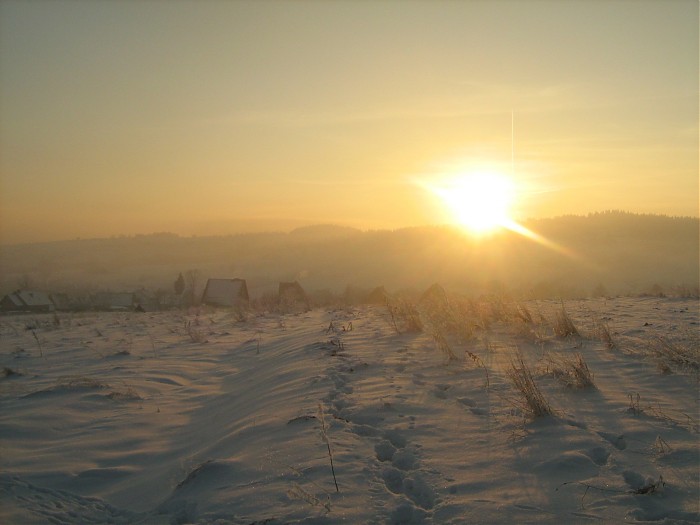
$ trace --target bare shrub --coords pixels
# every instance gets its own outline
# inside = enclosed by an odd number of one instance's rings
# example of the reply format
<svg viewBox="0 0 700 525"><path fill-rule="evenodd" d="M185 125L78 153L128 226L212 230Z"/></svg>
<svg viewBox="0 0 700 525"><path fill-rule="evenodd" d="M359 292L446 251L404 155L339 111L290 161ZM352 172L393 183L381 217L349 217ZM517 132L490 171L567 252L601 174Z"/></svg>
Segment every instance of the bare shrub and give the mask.
<svg viewBox="0 0 700 525"><path fill-rule="evenodd" d="M506 375L510 380L514 387L521 395L522 401L519 405L522 410L530 416L534 418L550 415L553 411L550 405L535 382L530 368L525 364L521 353L517 352L510 360L510 366L506 371Z"/></svg>

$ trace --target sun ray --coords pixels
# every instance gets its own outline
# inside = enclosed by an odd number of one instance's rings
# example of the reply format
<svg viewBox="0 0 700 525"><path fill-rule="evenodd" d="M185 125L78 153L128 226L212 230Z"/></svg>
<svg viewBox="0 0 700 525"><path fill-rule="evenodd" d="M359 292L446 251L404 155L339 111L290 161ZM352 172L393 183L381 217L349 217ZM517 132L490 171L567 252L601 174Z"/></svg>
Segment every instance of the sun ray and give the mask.
<svg viewBox="0 0 700 525"><path fill-rule="evenodd" d="M417 182L420 186L438 198L443 208L449 215L452 222L476 238L490 235L500 230L505 230L515 233L552 251L596 269L596 265L586 261L572 250L526 227L511 216L511 209L518 197L514 180L496 171L481 170L477 171L469 171L446 176L435 182Z"/></svg>

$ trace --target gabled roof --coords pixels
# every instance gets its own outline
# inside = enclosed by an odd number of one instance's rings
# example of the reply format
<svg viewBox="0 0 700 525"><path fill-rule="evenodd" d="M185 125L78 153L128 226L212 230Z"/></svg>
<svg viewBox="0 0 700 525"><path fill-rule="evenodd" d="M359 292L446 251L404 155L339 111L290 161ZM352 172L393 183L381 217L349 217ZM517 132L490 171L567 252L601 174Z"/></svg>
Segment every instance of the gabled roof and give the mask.
<svg viewBox="0 0 700 525"><path fill-rule="evenodd" d="M202 303L214 306L234 306L243 303L247 303L249 299L246 281L242 279L222 279L217 278L213 279L208 279L202 298Z"/></svg>
<svg viewBox="0 0 700 525"><path fill-rule="evenodd" d="M296 280L292 282L280 282L279 285L278 294L280 298L287 298L295 300L307 300L306 295L302 287Z"/></svg>
<svg viewBox="0 0 700 525"><path fill-rule="evenodd" d="M3 297L1 301L3 310L33 310L52 311L55 307L48 294L41 292L22 290L18 290Z"/></svg>
<svg viewBox="0 0 700 525"><path fill-rule="evenodd" d="M25 306L18 293L14 292L5 296L3 299L3 302L9 303L13 305L18 307L22 307Z"/></svg>
<svg viewBox="0 0 700 525"><path fill-rule="evenodd" d="M45 306L53 304L51 300L48 295L42 292L31 291L21 290L12 295L17 295L24 304L28 306Z"/></svg>

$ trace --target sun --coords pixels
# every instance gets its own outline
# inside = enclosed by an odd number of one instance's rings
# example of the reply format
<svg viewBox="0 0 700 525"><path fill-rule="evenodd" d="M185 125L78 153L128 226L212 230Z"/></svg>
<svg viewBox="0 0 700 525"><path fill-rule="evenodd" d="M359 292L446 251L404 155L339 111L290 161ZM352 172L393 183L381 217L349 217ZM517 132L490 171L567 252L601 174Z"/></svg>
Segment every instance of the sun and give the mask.
<svg viewBox="0 0 700 525"><path fill-rule="evenodd" d="M509 226L512 222L510 214L514 191L512 181L504 175L488 172L477 172L457 175L439 185L431 188L434 193L440 198L455 222L474 234L481 235Z"/></svg>

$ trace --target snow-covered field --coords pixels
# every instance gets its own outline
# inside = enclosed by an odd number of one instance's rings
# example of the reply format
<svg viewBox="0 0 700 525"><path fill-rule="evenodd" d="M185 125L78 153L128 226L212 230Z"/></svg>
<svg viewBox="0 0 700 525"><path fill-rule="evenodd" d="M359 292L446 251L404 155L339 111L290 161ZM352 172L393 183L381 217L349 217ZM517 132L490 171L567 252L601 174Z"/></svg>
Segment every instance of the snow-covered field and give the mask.
<svg viewBox="0 0 700 525"><path fill-rule="evenodd" d="M459 315L466 328L460 334L432 325L424 310L422 332L404 332L401 317L394 328L387 307L373 306L242 317L228 311L68 314L0 317L0 522L8 524L165 523L275 524L294 523L700 523L700 473L698 361L699 304L696 299L618 298L566 302L564 307L581 335L560 338L553 331L563 306L558 302L472 304ZM554 414L532 418L508 376L518 350ZM562 357L572 358L579 353L593 376L593 386L577 388Z"/></svg>

